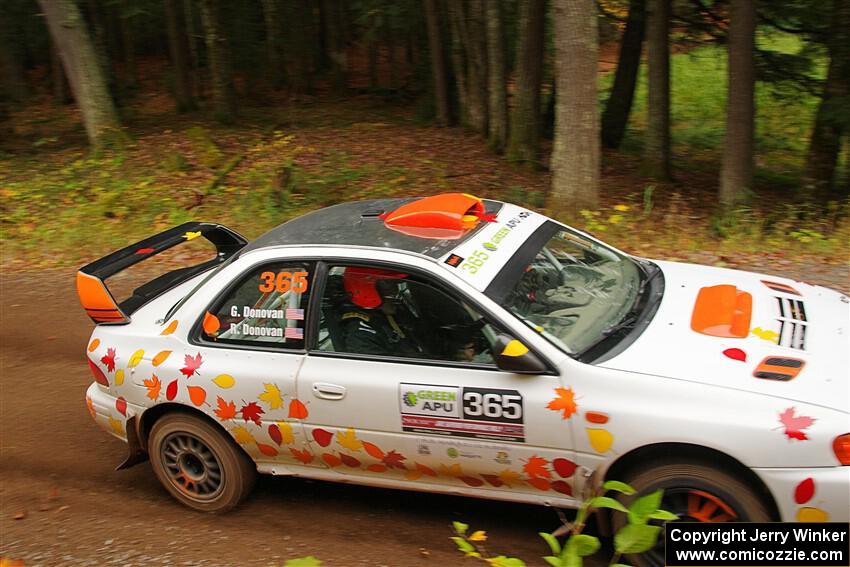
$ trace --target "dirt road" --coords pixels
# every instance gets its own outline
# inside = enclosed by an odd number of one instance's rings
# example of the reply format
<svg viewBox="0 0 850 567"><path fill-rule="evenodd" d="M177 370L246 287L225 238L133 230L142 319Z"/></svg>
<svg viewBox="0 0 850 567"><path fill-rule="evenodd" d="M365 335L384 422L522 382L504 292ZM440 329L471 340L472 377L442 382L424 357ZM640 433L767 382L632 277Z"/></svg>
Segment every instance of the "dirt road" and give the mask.
<svg viewBox="0 0 850 567"><path fill-rule="evenodd" d="M113 469L125 456L124 445L95 426L85 406L84 393L92 378L83 356L92 325L76 301L72 273L56 273L38 276L17 275L0 277L0 530L0 557L23 559L27 567L71 565L155 565L258 566L279 565L288 559L313 554L329 566L427 566L468 565L449 540L451 520L461 520L490 533L492 550L515 554L536 565L548 550L536 532L552 530L559 524L555 512L544 508L283 478L263 477L251 499L237 510L221 517L195 513L175 503L155 481L148 462L118 473Z"/></svg>
<svg viewBox="0 0 850 567"><path fill-rule="evenodd" d="M281 565L285 559L309 555L319 557L329 566L434 566L471 565L454 550L449 540L451 520L462 520L490 533L489 549L525 558L529 565L541 565L547 550L536 532L553 530L558 524L554 511L544 508L283 478L262 478L251 500L235 511L221 517L195 513L175 503L155 481L148 462L119 473L112 469L125 457L124 445L98 429L85 408L84 393L92 378L83 358L91 324L76 301L72 273L50 272L37 275L12 274L0 277L0 557L23 559L28 567L70 565L158 565L256 566ZM745 266L848 290L847 266L791 264L783 266Z"/></svg>

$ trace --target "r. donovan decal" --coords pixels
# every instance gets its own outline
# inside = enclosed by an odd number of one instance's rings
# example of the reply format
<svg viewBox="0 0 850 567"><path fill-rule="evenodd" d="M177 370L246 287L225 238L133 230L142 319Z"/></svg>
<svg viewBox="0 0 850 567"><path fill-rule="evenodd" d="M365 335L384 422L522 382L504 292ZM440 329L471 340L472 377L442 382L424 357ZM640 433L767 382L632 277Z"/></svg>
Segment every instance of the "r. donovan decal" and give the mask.
<svg viewBox="0 0 850 567"><path fill-rule="evenodd" d="M523 396L516 390L480 388L401 383L399 392L402 427L403 431L441 435L521 442L525 442L523 407Z"/></svg>

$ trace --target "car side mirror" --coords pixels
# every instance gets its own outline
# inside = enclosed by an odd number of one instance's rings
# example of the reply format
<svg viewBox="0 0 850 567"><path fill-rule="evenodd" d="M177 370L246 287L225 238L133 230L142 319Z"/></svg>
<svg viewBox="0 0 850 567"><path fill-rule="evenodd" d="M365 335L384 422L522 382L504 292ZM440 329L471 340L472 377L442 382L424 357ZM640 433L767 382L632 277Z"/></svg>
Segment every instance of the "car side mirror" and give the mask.
<svg viewBox="0 0 850 567"><path fill-rule="evenodd" d="M540 374L545 373L548 369L546 365L520 341L508 335L502 334L498 334L493 347L493 351L496 364L499 369L508 372L527 374Z"/></svg>

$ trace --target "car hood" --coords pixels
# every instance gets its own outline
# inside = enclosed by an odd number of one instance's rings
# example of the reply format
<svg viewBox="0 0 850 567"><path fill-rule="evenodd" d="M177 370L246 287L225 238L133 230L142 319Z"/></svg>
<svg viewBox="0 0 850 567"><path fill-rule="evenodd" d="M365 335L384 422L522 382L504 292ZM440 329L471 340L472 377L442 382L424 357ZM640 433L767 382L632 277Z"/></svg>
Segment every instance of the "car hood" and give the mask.
<svg viewBox="0 0 850 567"><path fill-rule="evenodd" d="M625 351L599 365L608 368L685 380L814 404L847 412L850 407L850 307L847 296L829 289L779 277L734 270L670 262L656 262L665 276L665 293L651 324Z"/></svg>

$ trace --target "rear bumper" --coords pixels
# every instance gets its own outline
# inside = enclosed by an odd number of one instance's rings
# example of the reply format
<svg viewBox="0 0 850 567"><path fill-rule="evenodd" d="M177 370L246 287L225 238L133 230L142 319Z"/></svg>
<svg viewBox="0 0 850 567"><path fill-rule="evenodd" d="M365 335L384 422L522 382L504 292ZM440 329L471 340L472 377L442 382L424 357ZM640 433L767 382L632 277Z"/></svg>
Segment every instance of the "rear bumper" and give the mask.
<svg viewBox="0 0 850 567"><path fill-rule="evenodd" d="M90 385L86 392L86 398L89 411L93 418L96 424L108 433L126 442L127 440L127 425L128 417L132 416L131 410L128 406L125 410L126 415L122 414L118 408L118 399L103 390L102 387L95 382Z"/></svg>
<svg viewBox="0 0 850 567"><path fill-rule="evenodd" d="M753 469L766 484L775 498L782 521L815 521L850 522L850 466L838 466L834 467L802 468L759 468Z"/></svg>

